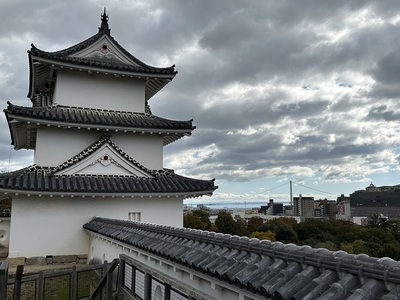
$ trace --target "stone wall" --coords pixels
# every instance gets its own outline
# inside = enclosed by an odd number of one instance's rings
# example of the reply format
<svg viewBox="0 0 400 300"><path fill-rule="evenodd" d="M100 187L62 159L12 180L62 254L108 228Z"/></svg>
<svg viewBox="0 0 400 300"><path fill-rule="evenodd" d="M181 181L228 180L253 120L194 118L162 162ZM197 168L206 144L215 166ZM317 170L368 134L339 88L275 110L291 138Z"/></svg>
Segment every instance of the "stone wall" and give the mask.
<svg viewBox="0 0 400 300"><path fill-rule="evenodd" d="M15 268L19 265L30 266L40 266L47 267L55 266L53 267L66 265L70 266L71 265L78 265L87 264L87 254L82 254L80 255L48 255L45 257L40 256L27 258L25 257L8 258L9 266L11 268Z"/></svg>

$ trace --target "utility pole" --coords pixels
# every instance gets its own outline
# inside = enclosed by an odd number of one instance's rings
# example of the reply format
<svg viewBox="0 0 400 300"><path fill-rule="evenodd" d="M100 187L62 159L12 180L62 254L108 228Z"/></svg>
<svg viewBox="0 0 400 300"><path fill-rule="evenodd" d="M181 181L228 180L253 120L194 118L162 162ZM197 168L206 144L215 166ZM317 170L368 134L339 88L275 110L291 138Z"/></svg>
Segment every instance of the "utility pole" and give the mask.
<svg viewBox="0 0 400 300"><path fill-rule="evenodd" d="M292 212L292 215L294 215L293 199L292 190L292 182L290 179L290 204Z"/></svg>

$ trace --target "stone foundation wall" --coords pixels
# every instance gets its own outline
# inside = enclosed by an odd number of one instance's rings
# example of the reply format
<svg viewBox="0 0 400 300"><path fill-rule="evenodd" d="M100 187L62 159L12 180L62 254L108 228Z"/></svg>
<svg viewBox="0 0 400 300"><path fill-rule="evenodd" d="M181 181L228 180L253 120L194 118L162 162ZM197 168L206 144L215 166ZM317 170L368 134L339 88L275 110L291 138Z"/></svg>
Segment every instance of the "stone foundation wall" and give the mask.
<svg viewBox="0 0 400 300"><path fill-rule="evenodd" d="M30 266L53 266L72 265L77 264L81 265L83 264L87 264L87 254L82 254L80 255L48 255L45 257L39 256L26 258L24 257L8 258L9 266L10 268L14 268L19 265Z"/></svg>

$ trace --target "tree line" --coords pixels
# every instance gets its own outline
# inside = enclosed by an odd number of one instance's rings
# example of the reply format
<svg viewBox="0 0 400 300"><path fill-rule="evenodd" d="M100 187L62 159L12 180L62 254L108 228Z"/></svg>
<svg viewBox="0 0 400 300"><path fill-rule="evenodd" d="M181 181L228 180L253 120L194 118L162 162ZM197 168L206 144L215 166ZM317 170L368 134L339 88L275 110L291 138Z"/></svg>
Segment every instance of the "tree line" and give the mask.
<svg viewBox="0 0 400 300"><path fill-rule="evenodd" d="M284 217L272 219L265 222L261 217L255 216L250 218L247 222L241 218L233 218L230 213L223 211L219 212L214 224L211 223L208 212L200 210L195 210L184 216L184 227L211 231L234 235L253 237L273 241L280 241L284 243L294 243L298 245L308 245L315 248L325 248L332 251L343 250L352 254L358 254L363 253L373 257L389 257L395 260L400 260L400 221L390 221L385 218L375 215L370 218L367 226L361 226L348 221L320 219L311 218L298 223L294 218L288 217Z"/></svg>

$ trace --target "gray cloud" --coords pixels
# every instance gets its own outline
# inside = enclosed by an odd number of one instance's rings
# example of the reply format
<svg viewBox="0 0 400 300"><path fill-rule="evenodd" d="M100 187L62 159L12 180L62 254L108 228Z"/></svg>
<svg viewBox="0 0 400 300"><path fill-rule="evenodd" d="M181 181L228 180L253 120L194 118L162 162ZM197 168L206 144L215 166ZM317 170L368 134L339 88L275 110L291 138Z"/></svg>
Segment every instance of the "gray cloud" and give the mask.
<svg viewBox="0 0 400 300"><path fill-rule="evenodd" d="M28 86L28 64L26 51L32 43L45 50L60 50L86 39L97 32L103 5L107 6L111 32L118 42L139 59L149 64L162 67L175 64L179 73L175 79L150 101L153 113L163 117L181 120L193 119L197 128L191 137L183 139L165 148L165 165L184 174L230 181L249 181L259 178L286 178L292 176L330 182L346 179L355 182L364 176L373 176L382 173L382 164L388 172L398 172L398 155L400 147L398 102L400 93L400 45L397 41L400 24L400 3L396 1L331 1L322 3L317 0L291 1L173 0L136 1L119 3L111 1L100 4L96 1L1 1L0 10L5 12L0 20L0 40L3 46L0 50L0 99L5 109L7 99L16 104L30 105L26 98ZM27 151L10 152L8 128L3 118L0 140L0 167L19 166L31 161L32 153Z"/></svg>

